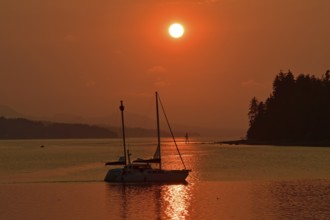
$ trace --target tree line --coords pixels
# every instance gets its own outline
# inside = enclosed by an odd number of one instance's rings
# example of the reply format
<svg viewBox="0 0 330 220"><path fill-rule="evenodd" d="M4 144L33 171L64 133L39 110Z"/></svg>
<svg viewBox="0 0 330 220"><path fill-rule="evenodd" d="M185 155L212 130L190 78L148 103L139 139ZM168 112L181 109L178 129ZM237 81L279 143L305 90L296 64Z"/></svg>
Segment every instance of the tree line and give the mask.
<svg viewBox="0 0 330 220"><path fill-rule="evenodd" d="M280 72L275 78L273 82L273 90L269 97L264 101L260 101L254 96L251 101L248 114L249 120L249 128L247 132L247 141L252 143L289 144L330 144L330 71L328 70L322 77L318 78L313 75L307 74L300 74L296 78L290 70L286 73Z"/></svg>

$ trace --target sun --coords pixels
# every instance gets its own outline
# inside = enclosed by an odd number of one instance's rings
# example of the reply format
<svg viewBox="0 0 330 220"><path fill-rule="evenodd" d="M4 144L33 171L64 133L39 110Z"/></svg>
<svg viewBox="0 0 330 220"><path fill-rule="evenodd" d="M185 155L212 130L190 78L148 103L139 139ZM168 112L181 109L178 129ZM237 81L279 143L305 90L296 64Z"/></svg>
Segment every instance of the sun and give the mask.
<svg viewBox="0 0 330 220"><path fill-rule="evenodd" d="M181 38L183 35L185 31L183 25L179 23L174 23L170 25L168 29L169 35L173 38Z"/></svg>

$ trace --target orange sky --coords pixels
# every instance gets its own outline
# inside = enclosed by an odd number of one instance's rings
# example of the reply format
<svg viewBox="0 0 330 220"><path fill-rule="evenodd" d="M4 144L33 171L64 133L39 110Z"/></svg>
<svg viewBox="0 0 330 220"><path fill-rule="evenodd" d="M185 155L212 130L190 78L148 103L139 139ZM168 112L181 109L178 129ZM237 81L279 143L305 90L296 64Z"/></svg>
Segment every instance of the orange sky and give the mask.
<svg viewBox="0 0 330 220"><path fill-rule="evenodd" d="M106 115L118 111L119 100L123 98L128 111L143 115L149 115L155 89L159 91L166 107L170 120L188 127L214 128L235 128L246 129L248 125L247 114L250 99L255 95L262 101L272 92L272 80L280 70L286 71L290 68L294 74L311 73L320 76L330 67L330 22L329 15L330 1L326 0L204 0L106 0L85 1L77 0L11 0L0 4L0 104L10 106L20 113L37 116L50 116L57 113L63 113L87 117ZM174 21L182 22L187 30L182 39L171 39L167 33L167 26Z"/></svg>

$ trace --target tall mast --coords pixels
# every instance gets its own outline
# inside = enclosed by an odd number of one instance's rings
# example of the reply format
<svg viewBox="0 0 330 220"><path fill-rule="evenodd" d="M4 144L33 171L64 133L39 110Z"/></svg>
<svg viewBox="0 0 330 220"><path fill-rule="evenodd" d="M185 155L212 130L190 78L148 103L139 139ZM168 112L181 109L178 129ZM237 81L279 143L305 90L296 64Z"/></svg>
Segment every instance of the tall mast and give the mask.
<svg viewBox="0 0 330 220"><path fill-rule="evenodd" d="M126 149L125 134L124 119L124 107L122 99L120 102L121 102L120 108L122 121L122 133L123 139L124 153L125 161L125 165L127 165L127 158Z"/></svg>
<svg viewBox="0 0 330 220"><path fill-rule="evenodd" d="M158 100L161 106L162 110L162 111L164 114L167 124L171 134L176 147L178 153L180 158L185 170L186 170L186 167L183 160L180 152L175 139L173 132L169 123L169 121L167 117L166 113L164 109L164 107L162 103L160 98L158 96L157 102ZM157 103L158 105L158 102Z"/></svg>
<svg viewBox="0 0 330 220"><path fill-rule="evenodd" d="M159 116L158 101L158 92L156 92L156 110L157 126L157 136L158 138L157 145L159 160L159 167L161 170L161 156L160 141L160 129Z"/></svg>

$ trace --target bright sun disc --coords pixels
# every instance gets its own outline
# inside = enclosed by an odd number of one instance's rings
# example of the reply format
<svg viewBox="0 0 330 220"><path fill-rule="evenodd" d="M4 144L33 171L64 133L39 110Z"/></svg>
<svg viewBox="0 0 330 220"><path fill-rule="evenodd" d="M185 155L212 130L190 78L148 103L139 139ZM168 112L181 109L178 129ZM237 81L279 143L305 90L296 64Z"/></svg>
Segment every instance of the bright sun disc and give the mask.
<svg viewBox="0 0 330 220"><path fill-rule="evenodd" d="M175 23L171 25L170 26L168 30L171 37L175 38L179 38L183 36L184 32L184 28L181 24L177 23Z"/></svg>

